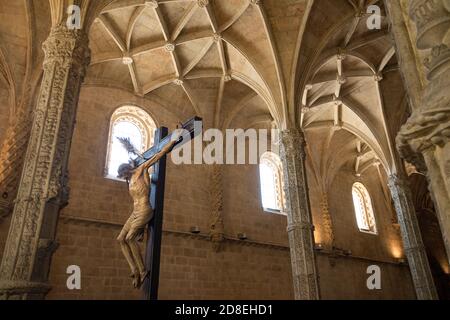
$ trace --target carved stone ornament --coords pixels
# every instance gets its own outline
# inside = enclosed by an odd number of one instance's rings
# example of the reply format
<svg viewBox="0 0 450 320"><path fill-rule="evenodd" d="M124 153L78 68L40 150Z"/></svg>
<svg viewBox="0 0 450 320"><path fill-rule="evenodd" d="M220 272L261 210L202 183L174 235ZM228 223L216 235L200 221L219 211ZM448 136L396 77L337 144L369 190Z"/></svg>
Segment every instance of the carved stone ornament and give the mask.
<svg viewBox="0 0 450 320"><path fill-rule="evenodd" d="M0 270L0 296L23 299L38 298L36 290L42 288L39 298L43 298L48 290L48 272L52 254L55 248L54 240L59 210L68 202L68 161L80 89L90 58L87 35L82 31L70 31L64 24L53 28L43 47L45 53L44 70L39 97L34 116L30 139L26 153L22 177L20 182L8 237Z"/></svg>
<svg viewBox="0 0 450 320"><path fill-rule="evenodd" d="M450 29L450 0L411 0L409 9L411 18L413 19L416 24L418 30L417 43L419 49L425 49L433 47L438 43L442 43L443 39Z"/></svg>
<svg viewBox="0 0 450 320"><path fill-rule="evenodd" d="M417 47L422 50L429 49L430 52L424 63L428 70L427 76L430 81L424 92L421 108L415 112L403 127L397 139L398 148L403 157L418 167L421 172L424 165L415 154L424 152L428 149L443 146L449 142L450 134L450 57L449 42L450 24L450 0L412 0L410 4L410 15L417 27L418 36Z"/></svg>
<svg viewBox="0 0 450 320"><path fill-rule="evenodd" d="M281 158L283 163L284 177L285 181L284 185L286 198L286 207L288 222L288 231L291 254L291 261L293 273L294 290L295 298L299 300L314 300L319 299L319 294L318 279L315 256L314 227L312 223L312 218L310 210L305 164L306 157L305 144L305 138L302 132L296 129L281 132Z"/></svg>

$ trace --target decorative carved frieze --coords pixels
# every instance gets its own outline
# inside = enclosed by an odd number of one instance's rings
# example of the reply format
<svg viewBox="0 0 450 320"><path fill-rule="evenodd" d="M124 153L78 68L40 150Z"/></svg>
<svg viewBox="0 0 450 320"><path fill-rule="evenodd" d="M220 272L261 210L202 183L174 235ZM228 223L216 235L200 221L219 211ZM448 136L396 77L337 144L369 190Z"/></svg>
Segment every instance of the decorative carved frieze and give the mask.
<svg viewBox="0 0 450 320"><path fill-rule="evenodd" d="M442 146L449 142L450 134L450 107L449 110L424 111L423 113L413 115L408 122L403 128L401 133L398 137L397 142L400 147L402 152L406 154L409 152L423 152L430 148L437 146Z"/></svg>
<svg viewBox="0 0 450 320"><path fill-rule="evenodd" d="M318 277L317 273L315 252L314 229L310 208L305 166L306 155L305 146L305 139L303 133L295 129L281 132L281 158L283 162L284 176L285 181L284 185L286 198L286 207L288 222L288 231L291 254L295 299L312 300L319 299Z"/></svg>

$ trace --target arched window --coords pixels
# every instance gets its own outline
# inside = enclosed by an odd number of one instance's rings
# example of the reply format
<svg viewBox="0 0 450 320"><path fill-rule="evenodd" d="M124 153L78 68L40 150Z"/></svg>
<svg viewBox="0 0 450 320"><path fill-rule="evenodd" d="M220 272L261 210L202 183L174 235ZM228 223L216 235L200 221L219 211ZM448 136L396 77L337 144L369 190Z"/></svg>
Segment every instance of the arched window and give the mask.
<svg viewBox="0 0 450 320"><path fill-rule="evenodd" d="M358 182L353 185L352 192L354 206L357 223L360 231L365 232L376 234L377 230L375 218L371 199L369 194L365 186Z"/></svg>
<svg viewBox="0 0 450 320"><path fill-rule="evenodd" d="M281 160L277 155L271 152L267 152L262 155L260 162L260 171L261 195L263 208L267 211L272 211L282 213L285 209L285 199L283 187L283 173Z"/></svg>
<svg viewBox="0 0 450 320"><path fill-rule="evenodd" d="M105 169L106 177L112 179L117 179L117 172L120 165L129 161L130 156L120 143L117 138L129 138L134 146L141 151L145 151L153 144L156 127L155 123L151 117L143 110L134 106L125 106L117 109L112 116L110 124L110 130L107 155L106 167Z"/></svg>

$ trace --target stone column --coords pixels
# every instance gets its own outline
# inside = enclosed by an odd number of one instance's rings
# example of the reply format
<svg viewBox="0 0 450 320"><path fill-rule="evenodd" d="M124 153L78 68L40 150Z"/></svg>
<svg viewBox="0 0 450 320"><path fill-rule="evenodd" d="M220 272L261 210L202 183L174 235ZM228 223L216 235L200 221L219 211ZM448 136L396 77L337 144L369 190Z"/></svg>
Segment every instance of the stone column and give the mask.
<svg viewBox="0 0 450 320"><path fill-rule="evenodd" d="M281 132L281 157L283 164L287 213L288 221L288 231L290 247L294 287L295 299L300 300L314 300L319 299L319 291L317 270L315 256L314 228L310 208L305 164L306 156L304 134L296 129Z"/></svg>
<svg viewBox="0 0 450 320"><path fill-rule="evenodd" d="M80 89L90 58L90 52L88 46L88 38L84 31L69 31L65 25L53 27L43 46L45 52L44 71L38 102L36 107L31 135L25 159L24 166L5 250L0 270L0 297L4 299L43 299L49 289L48 278L52 255L57 246L55 242L55 235L59 212L68 201L68 161Z"/></svg>
<svg viewBox="0 0 450 320"><path fill-rule="evenodd" d="M418 300L433 300L438 298L430 269L429 264L418 223L410 189L407 180L399 175L391 175L389 178L389 186L397 214L400 227L405 252L408 260L409 266Z"/></svg>
<svg viewBox="0 0 450 320"><path fill-rule="evenodd" d="M417 41L416 45L418 50L430 50L428 56L424 62L427 72L428 83L426 87L420 104L406 124L402 128L397 138L397 143L399 150L403 157L427 173L433 195L436 202L436 206L441 228L449 259L450 257L450 126L450 0L411 0L410 5L410 16L417 28Z"/></svg>

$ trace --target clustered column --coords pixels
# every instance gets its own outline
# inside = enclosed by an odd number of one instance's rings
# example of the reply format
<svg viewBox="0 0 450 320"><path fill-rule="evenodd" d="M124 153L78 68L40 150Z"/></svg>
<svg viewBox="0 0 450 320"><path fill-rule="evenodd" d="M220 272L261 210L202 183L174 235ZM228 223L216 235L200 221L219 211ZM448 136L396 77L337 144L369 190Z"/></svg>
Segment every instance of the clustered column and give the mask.
<svg viewBox="0 0 450 320"><path fill-rule="evenodd" d="M67 203L68 193L68 160L80 89L90 58L87 35L81 30L68 30L64 24L52 28L50 35L43 46L45 52L44 71L38 102L36 107L31 135L25 159L23 172L20 182L9 234L0 270L0 299L42 299L49 290L48 277L52 254L57 247L55 240L56 226L60 209Z"/></svg>
<svg viewBox="0 0 450 320"><path fill-rule="evenodd" d="M315 253L314 228L310 208L305 166L306 155L305 148L305 139L303 133L295 129L281 132L281 156L283 163L284 175L285 183L286 207L288 218L288 231L291 254L295 298L299 300L314 300L319 299L319 292Z"/></svg>
<svg viewBox="0 0 450 320"><path fill-rule="evenodd" d="M420 300L431 300L438 299L437 293L434 284L421 234L419 227L410 189L406 179L397 175L391 175L389 178L389 186L397 214L402 236L405 253L407 257L417 297Z"/></svg>
<svg viewBox="0 0 450 320"><path fill-rule="evenodd" d="M410 2L410 15L417 28L417 50L424 50L431 49L430 53L424 62L427 72L427 77L429 81L420 104L406 124L402 128L397 140L398 147L403 157L420 168L426 170L434 197L442 232L448 255L450 260L450 138L450 35L450 2L446 0L414 0Z"/></svg>

